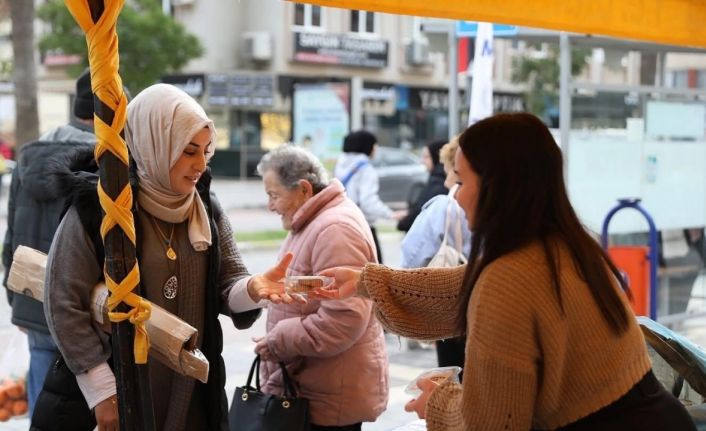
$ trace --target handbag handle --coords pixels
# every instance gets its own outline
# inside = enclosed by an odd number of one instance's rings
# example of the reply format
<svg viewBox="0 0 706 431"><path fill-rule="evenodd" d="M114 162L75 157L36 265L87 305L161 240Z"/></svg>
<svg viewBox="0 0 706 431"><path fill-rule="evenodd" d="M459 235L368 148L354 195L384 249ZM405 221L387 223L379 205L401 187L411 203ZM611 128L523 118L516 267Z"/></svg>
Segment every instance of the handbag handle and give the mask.
<svg viewBox="0 0 706 431"><path fill-rule="evenodd" d="M248 377L247 382L247 387L252 387L251 382L252 384L253 373L255 376L255 380L256 384L255 389L260 392L260 387L259 371L261 360L260 356L257 354L251 366Z"/></svg>
<svg viewBox="0 0 706 431"><path fill-rule="evenodd" d="M279 364L282 374L284 386L284 394L285 398L297 398L297 392L284 363L280 361ZM255 375L256 389L257 391L261 391L259 375L259 368L261 363L261 359L260 355L257 355L253 362L250 369L247 382L247 386L253 388L251 386L253 375Z"/></svg>
<svg viewBox="0 0 706 431"><path fill-rule="evenodd" d="M292 380L288 372L284 363L280 361L279 364L280 368L281 368L284 385L284 394L285 398L289 397L290 398L297 398L297 393Z"/></svg>

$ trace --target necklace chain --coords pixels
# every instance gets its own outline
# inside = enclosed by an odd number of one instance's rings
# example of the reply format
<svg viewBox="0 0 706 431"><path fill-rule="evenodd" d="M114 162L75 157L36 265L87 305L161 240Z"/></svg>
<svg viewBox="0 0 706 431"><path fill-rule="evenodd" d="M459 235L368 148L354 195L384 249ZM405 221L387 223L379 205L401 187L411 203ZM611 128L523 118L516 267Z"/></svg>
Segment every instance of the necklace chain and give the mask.
<svg viewBox="0 0 706 431"><path fill-rule="evenodd" d="M167 258L173 261L176 260L177 256L172 246L173 237L175 228L175 224L171 223L171 229L169 238L167 239L166 235L163 233L155 217L150 215L150 219L152 223L162 240L165 250Z"/></svg>
<svg viewBox="0 0 706 431"><path fill-rule="evenodd" d="M156 231L161 238L162 242L162 248L165 249L166 255L168 259L168 265L172 273L172 274L163 285L162 292L164 297L169 300L176 298L178 291L178 279L176 274L172 268L172 262L176 262L177 256L172 246L173 237L175 228L175 224L172 224L169 239L163 233L155 217L150 215L150 219Z"/></svg>

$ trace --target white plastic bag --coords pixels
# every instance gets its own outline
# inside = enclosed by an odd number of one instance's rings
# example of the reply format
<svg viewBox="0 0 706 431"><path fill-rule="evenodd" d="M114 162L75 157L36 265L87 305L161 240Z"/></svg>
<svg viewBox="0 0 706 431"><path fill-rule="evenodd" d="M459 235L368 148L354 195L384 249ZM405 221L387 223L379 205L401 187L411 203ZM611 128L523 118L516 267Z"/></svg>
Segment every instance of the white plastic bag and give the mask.
<svg viewBox="0 0 706 431"><path fill-rule="evenodd" d="M29 351L27 339L27 335L14 326L8 326L4 328L0 328L0 339L2 339L0 346L0 381L7 378L17 378L25 376L29 367Z"/></svg>
<svg viewBox="0 0 706 431"><path fill-rule="evenodd" d="M8 325L0 328L0 338L3 342L0 348L0 390L0 422L4 422L15 416L24 416L27 412L28 404L25 377L29 364L29 357L27 335L14 326Z"/></svg>

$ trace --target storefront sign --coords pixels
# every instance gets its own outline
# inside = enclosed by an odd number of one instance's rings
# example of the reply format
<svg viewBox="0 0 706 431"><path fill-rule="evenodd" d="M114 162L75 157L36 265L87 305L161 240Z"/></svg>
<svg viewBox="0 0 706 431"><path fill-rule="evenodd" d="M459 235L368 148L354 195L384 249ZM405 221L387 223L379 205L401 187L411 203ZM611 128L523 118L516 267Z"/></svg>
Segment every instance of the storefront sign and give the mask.
<svg viewBox="0 0 706 431"><path fill-rule="evenodd" d="M204 94L205 80L205 76L202 74L181 74L177 75L166 75L161 80L162 83L170 84L179 88L194 98L199 98Z"/></svg>
<svg viewBox="0 0 706 431"><path fill-rule="evenodd" d="M383 68L387 66L388 58L388 42L380 39L362 38L344 34L316 33L296 32L294 40L294 60L301 62L372 68Z"/></svg>
<svg viewBox="0 0 706 431"><path fill-rule="evenodd" d="M208 105L215 106L256 107L269 107L273 105L274 99L274 86L273 77L268 75L260 75L238 74L233 75L219 74L213 74L207 76L208 86Z"/></svg>
<svg viewBox="0 0 706 431"><path fill-rule="evenodd" d="M223 74L207 75L208 91L208 104L212 106L224 106L228 104L228 76Z"/></svg>
<svg viewBox="0 0 706 431"><path fill-rule="evenodd" d="M365 114L383 115L390 116L395 114L397 96L394 86L389 84L365 83L361 95L362 109Z"/></svg>
<svg viewBox="0 0 706 431"><path fill-rule="evenodd" d="M228 92L229 96L229 101L231 106L250 106L257 107L273 105L274 85L272 76L246 75L236 75L230 77L230 83Z"/></svg>
<svg viewBox="0 0 706 431"><path fill-rule="evenodd" d="M408 108L435 111L448 111L448 91L444 89L407 87L401 86L396 86L398 98L403 95L408 98ZM517 93L493 92L493 112L517 112L524 111L524 100L522 95ZM468 110L468 101L465 91L459 91L460 110ZM398 100L398 109L402 109L399 106Z"/></svg>

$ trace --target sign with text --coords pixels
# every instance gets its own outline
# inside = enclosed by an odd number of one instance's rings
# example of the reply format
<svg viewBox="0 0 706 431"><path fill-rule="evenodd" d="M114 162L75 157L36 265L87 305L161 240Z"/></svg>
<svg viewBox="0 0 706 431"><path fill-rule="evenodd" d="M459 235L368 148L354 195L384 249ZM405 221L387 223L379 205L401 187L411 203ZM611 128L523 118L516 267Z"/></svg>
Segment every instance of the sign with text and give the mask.
<svg viewBox="0 0 706 431"><path fill-rule="evenodd" d="M436 88L427 88L409 87L398 85L396 86L397 106L397 110L404 110L413 109L429 111L448 111L448 90ZM501 92L492 93L493 112L520 112L525 110L525 107L523 95L519 93ZM458 93L461 101L459 108L466 111L469 108L468 99L465 95L465 91L463 90Z"/></svg>
<svg viewBox="0 0 706 431"><path fill-rule="evenodd" d="M272 76L266 75L236 74L211 74L207 76L208 88L208 104L214 106L258 107L271 107L274 102L274 80Z"/></svg>
<svg viewBox="0 0 706 431"><path fill-rule="evenodd" d="M374 38L363 38L345 34L317 33L296 32L294 40L294 60L300 62L371 68L383 68L387 66L388 58L388 41Z"/></svg>

